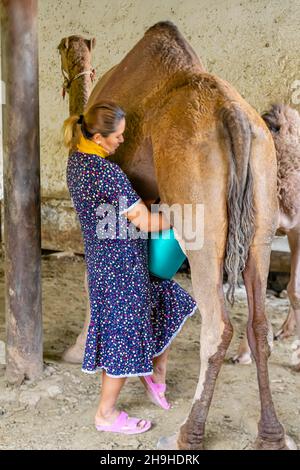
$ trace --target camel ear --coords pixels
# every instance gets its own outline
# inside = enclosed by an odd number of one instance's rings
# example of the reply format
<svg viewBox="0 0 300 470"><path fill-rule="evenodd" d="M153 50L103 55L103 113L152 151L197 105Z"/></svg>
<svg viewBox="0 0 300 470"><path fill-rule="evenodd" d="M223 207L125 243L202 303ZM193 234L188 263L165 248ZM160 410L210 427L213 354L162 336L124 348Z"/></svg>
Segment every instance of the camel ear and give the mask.
<svg viewBox="0 0 300 470"><path fill-rule="evenodd" d="M277 116L274 112L274 109L272 109L272 110L263 114L262 117L270 131L274 133L279 133L281 126L279 122L278 115Z"/></svg>
<svg viewBox="0 0 300 470"><path fill-rule="evenodd" d="M94 38L93 38L89 40L85 40L86 44L87 44L88 48L90 51L95 48L96 43L96 39Z"/></svg>

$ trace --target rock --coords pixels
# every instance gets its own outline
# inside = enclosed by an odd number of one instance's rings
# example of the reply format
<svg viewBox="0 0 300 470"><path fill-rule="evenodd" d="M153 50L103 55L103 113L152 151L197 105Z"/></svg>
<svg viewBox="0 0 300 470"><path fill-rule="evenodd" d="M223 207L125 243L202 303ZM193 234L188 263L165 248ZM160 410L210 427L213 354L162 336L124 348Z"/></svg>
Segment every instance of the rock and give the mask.
<svg viewBox="0 0 300 470"><path fill-rule="evenodd" d="M73 383L76 384L80 384L81 382L81 380L75 376L73 376L72 379Z"/></svg>
<svg viewBox="0 0 300 470"><path fill-rule="evenodd" d="M5 365L6 363L5 345L6 344L2 341L0 341L0 364Z"/></svg>
<svg viewBox="0 0 300 470"><path fill-rule="evenodd" d="M14 390L8 388L8 389L0 391L0 402L13 402L17 400L17 392Z"/></svg>
<svg viewBox="0 0 300 470"><path fill-rule="evenodd" d="M232 420L229 415L224 415L224 419L228 421L232 421Z"/></svg>
<svg viewBox="0 0 300 470"><path fill-rule="evenodd" d="M23 391L25 392L21 392L19 398L19 402L23 404L35 407L40 400L41 399L41 395L38 393L34 391Z"/></svg>
<svg viewBox="0 0 300 470"><path fill-rule="evenodd" d="M299 339L295 339L297 340L294 340L291 346L291 348L294 352L295 351L299 348L300 348L300 341Z"/></svg>
<svg viewBox="0 0 300 470"><path fill-rule="evenodd" d="M65 251L61 252L57 252L45 255L43 255L43 258L49 259L53 259L70 258L75 258L76 256L74 252L72 251Z"/></svg>
<svg viewBox="0 0 300 470"><path fill-rule="evenodd" d="M293 439L288 435L286 435L285 438L286 445L289 450L298 450L297 446Z"/></svg>
<svg viewBox="0 0 300 470"><path fill-rule="evenodd" d="M49 385L46 390L49 397L53 398L54 397L58 395L62 394L63 391L62 390L59 386L55 385Z"/></svg>
<svg viewBox="0 0 300 470"><path fill-rule="evenodd" d="M38 382L35 390L39 392L41 396L46 398L50 396L55 396L62 393L62 388L61 390L60 383L61 381L59 377L51 376L53 377L49 377L45 378L39 382Z"/></svg>
<svg viewBox="0 0 300 470"><path fill-rule="evenodd" d="M286 291L285 289L281 291L279 295L280 298L284 299L288 299L287 289Z"/></svg>
<svg viewBox="0 0 300 470"><path fill-rule="evenodd" d="M73 404L78 403L78 400L74 397L68 396L70 397L65 397L65 400L69 403Z"/></svg>
<svg viewBox="0 0 300 470"><path fill-rule="evenodd" d="M54 368L51 366L46 366L44 370L44 374L47 378L48 377L52 375L56 372L55 368Z"/></svg>
<svg viewBox="0 0 300 470"><path fill-rule="evenodd" d="M293 367L294 370L298 372L300 371L300 340L295 340L292 345L293 351L291 358L291 363Z"/></svg>

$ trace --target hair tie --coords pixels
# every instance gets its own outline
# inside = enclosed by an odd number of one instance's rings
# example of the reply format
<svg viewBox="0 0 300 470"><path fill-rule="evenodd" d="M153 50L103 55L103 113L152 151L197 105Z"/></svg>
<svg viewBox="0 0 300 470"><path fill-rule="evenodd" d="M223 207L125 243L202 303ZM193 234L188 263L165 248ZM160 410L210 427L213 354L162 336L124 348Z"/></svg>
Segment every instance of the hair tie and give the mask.
<svg viewBox="0 0 300 470"><path fill-rule="evenodd" d="M79 118L77 122L77 123L81 125L83 122L84 115L82 114L80 114Z"/></svg>

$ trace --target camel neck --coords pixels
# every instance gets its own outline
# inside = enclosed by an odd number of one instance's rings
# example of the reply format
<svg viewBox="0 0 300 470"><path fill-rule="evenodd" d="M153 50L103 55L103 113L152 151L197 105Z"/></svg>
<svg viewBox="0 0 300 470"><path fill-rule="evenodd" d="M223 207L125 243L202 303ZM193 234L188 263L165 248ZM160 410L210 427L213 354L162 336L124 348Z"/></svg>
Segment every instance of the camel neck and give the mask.
<svg viewBox="0 0 300 470"><path fill-rule="evenodd" d="M82 75L72 82L70 87L69 94L69 111L70 115L74 115L74 114L78 115L82 114L84 110L86 105L91 91L92 85L92 81L89 75Z"/></svg>

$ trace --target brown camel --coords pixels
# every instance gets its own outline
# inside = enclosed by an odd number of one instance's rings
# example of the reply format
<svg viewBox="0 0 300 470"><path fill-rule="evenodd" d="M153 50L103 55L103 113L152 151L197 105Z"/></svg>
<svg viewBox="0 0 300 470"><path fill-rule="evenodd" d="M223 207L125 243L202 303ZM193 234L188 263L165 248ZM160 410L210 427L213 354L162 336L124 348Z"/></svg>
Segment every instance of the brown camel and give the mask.
<svg viewBox="0 0 300 470"><path fill-rule="evenodd" d="M285 432L276 415L270 391L267 364L269 353L267 338L268 324L265 312L265 297L271 245L278 222L278 202L276 196L276 154L271 134L261 118L228 83L213 75L206 73L195 52L172 23L163 21L151 27L122 61L103 76L92 91L86 109L100 99L116 101L127 112L127 126L124 146L111 158L125 171L136 190L144 200L154 200L160 197L161 202L170 205L191 204L194 210L197 204L204 204L205 214L203 249L187 249L194 294L202 316L201 339L201 370L193 402L188 416L176 436L160 439L159 448L201 449L203 445L205 424L217 377L233 333L226 306L223 290L223 265L227 272L230 286L226 297L232 302L234 298L234 289L238 274L242 271L247 290L249 307L248 337L256 363L261 404L261 410L256 447L260 449L281 449L288 448ZM68 57L70 52L64 48L64 39L60 46L61 57ZM184 212L184 224L192 225L192 213L187 217ZM79 82L74 81L69 90L74 94ZM181 233L177 217L175 227ZM183 232L184 242L189 243Z"/></svg>
<svg viewBox="0 0 300 470"><path fill-rule="evenodd" d="M273 105L271 109L262 116L270 130L272 134L275 145L278 165L278 179L277 177L279 206L280 208L279 229L278 233L287 235L291 253L291 265L290 280L287 289L290 302L290 307L288 315L284 323L275 337L277 339L285 338L292 335L296 327L297 339L292 345L295 350L292 354L291 360L294 370L300 371L300 115L296 110L286 105L280 105ZM251 363L251 353L246 336L245 336L240 345L238 353L234 358L234 362L247 363Z"/></svg>

